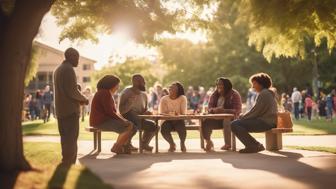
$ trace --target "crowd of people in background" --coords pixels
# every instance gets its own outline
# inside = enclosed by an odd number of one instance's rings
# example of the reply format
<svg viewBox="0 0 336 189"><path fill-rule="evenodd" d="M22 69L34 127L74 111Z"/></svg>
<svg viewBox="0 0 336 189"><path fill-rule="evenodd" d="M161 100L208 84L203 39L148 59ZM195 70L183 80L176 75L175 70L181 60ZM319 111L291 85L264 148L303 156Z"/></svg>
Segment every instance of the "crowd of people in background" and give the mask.
<svg viewBox="0 0 336 189"><path fill-rule="evenodd" d="M297 87L294 87L291 94L282 93L280 97L280 110L288 111L293 113L293 117L297 120L302 119L306 119L310 121L314 118L319 119L325 119L331 122L336 114L336 90L334 89L327 93L326 94L324 89L319 89L318 97L314 97L312 90L308 88L304 90L299 91ZM51 114L54 118L54 111L53 92L48 84L44 89L38 90L36 92L25 95L23 120L33 120L40 119L45 122L49 121ZM193 113L207 112L211 94L214 92L215 88L211 87L207 90L202 86L188 86L186 93L188 109L193 111ZM168 95L168 89L157 82L154 86L149 88L147 95L148 99L148 107L150 111L158 111L159 104L162 97ZM90 87L86 87L82 92L89 100L89 105L81 105L81 120L84 121L85 117L90 114L91 103L94 93ZM249 88L247 93L244 111L249 111L255 102L257 95L256 91L252 88ZM117 93L113 96L116 100L116 104L118 104L118 100L119 94Z"/></svg>
<svg viewBox="0 0 336 189"><path fill-rule="evenodd" d="M314 117L318 119L325 119L329 121L332 121L336 111L336 91L334 88L326 93L326 89L320 89L317 95L315 97L311 89L307 89L300 91L295 86L291 95L282 92L281 99L281 107L285 110L293 113L295 119L297 120L305 118L310 121Z"/></svg>
<svg viewBox="0 0 336 189"><path fill-rule="evenodd" d="M22 119L25 120L32 120L41 119L45 122L49 122L51 114L54 114L54 95L49 85L46 85L44 89L42 90L38 90L34 93L28 94L26 94L23 102L23 112Z"/></svg>

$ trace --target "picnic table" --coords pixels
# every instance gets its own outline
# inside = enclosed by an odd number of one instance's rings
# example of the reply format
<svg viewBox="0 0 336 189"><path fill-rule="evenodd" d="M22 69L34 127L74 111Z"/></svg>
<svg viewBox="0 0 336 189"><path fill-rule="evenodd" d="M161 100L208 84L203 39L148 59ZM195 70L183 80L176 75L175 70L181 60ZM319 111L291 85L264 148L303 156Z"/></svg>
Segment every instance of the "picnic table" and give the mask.
<svg viewBox="0 0 336 189"><path fill-rule="evenodd" d="M143 150L141 142L142 140L142 126L145 119L153 120L156 124L157 128L160 128L159 124L159 120L188 120L195 119L199 120L200 126L199 124L198 129L200 133L201 144L201 148L204 148L204 140L202 136L202 124L203 120L208 119L215 119L222 120L230 122L234 119L234 114L230 114L224 113L226 114L196 114L176 115L163 115L159 114L149 115L139 115L139 116L141 120L141 124L139 132L139 147L140 153L143 153ZM155 153L158 153L158 137L159 129L156 131L155 138ZM232 150L235 151L236 149L235 140L235 136L231 131ZM186 128L188 131L188 126Z"/></svg>

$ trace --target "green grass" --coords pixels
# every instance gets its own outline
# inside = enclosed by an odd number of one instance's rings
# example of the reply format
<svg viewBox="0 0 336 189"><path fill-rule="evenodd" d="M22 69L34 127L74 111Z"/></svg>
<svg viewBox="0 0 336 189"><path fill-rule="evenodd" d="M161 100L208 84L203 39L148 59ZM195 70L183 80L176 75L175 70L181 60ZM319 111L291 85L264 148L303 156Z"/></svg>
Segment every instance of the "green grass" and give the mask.
<svg viewBox="0 0 336 189"><path fill-rule="evenodd" d="M328 121L324 120L314 120L310 122L304 120L294 121L294 133L288 133L285 135L317 135L336 134L336 123ZM53 118L49 123L44 123L41 121L31 121L23 123L23 135L27 136L32 135L40 135L55 136L59 136L59 134L56 121ZM89 125L88 121L88 117L86 117L85 121L80 123L80 127L79 140L92 140L92 133L86 131L83 129ZM105 132L101 135L103 140L114 140L117 138L117 134L112 132ZM188 131L187 136L190 139L195 138L199 138L199 131ZM224 136L220 130L214 130L212 137L215 138L221 138ZM264 137L264 134L258 134L252 134L257 137ZM175 132L173 135L175 139L177 136ZM137 139L138 135L133 138Z"/></svg>
<svg viewBox="0 0 336 189"><path fill-rule="evenodd" d="M85 189L100 188L107 189L111 189L112 187L103 183L101 179L96 176L89 170L85 166L79 165L74 165L69 168L58 166L61 160L60 145L56 143L38 142L24 142L24 149L25 155L28 160L32 166L41 171L32 171L20 173L17 179L15 184L15 188L19 189L30 188L57 188L68 189L72 188Z"/></svg>
<svg viewBox="0 0 336 189"><path fill-rule="evenodd" d="M287 148L301 150L317 151L323 152L327 152L331 153L336 154L336 148L334 147L330 147L314 146L286 146Z"/></svg>

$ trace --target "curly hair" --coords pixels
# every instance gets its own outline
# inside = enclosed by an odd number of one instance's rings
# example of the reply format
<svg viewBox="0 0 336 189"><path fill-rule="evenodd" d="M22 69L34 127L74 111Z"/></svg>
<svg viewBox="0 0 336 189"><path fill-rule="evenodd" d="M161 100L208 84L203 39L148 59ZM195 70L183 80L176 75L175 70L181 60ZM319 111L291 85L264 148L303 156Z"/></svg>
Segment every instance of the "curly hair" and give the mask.
<svg viewBox="0 0 336 189"><path fill-rule="evenodd" d="M268 74L264 73L259 73L252 75L249 80L249 81L252 85L253 80L254 81L258 83L264 88L265 88L269 89L272 85L272 80L270 76Z"/></svg>
<svg viewBox="0 0 336 189"><path fill-rule="evenodd" d="M104 77L99 80L97 84L97 88L98 90L101 89L105 89L109 90L113 88L120 83L120 79L116 76L112 75L105 75Z"/></svg>

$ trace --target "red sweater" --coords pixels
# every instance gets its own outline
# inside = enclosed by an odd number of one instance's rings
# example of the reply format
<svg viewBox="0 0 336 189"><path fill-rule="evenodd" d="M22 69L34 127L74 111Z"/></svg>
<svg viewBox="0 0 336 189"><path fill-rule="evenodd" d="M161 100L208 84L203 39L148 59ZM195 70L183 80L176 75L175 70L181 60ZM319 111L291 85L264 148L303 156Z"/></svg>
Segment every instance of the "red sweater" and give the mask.
<svg viewBox="0 0 336 189"><path fill-rule="evenodd" d="M114 100L109 90L103 89L99 89L95 94L93 98L91 106L90 119L90 126L95 127L101 124L107 120L110 119L120 119L116 112L116 109Z"/></svg>

